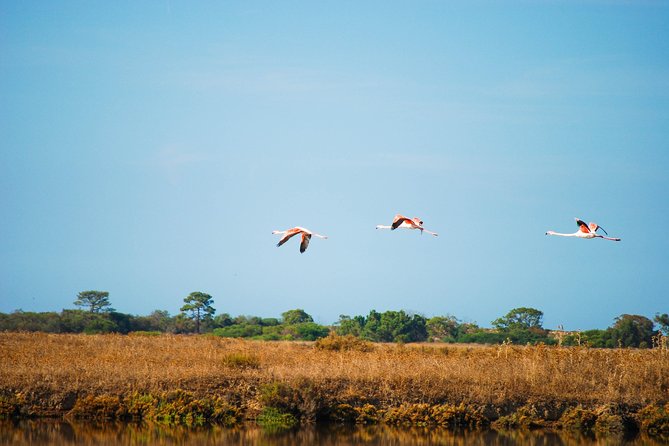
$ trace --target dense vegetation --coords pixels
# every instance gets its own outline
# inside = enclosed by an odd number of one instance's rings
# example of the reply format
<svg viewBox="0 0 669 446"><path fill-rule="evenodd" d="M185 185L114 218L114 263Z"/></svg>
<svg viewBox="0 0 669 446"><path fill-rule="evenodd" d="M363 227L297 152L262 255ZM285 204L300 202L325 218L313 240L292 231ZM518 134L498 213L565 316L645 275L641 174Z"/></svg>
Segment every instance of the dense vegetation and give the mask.
<svg viewBox="0 0 669 446"><path fill-rule="evenodd" d="M656 314L654 321L640 315L623 314L616 318L612 326L603 330L596 329L579 332L549 331L542 326L543 312L533 308L515 308L505 315L491 322L492 328L479 327L476 323L464 322L451 315L427 318L419 314L409 314L402 310L379 312L373 310L366 316L353 316L343 315L331 326L318 325L302 308L283 312L280 318L265 318L257 316L232 316L226 313L216 315L211 295L196 291L186 297L180 313L173 316L166 311L156 310L144 317L119 312L111 308L108 291L81 291L74 302L81 309L65 309L60 312L26 312L19 310L9 313L0 313L0 331L20 331L58 333L125 333L138 332L182 334L189 333L206 333L229 338L248 338L258 340L301 340L312 341L325 337L332 331L340 335L350 335L373 342L427 342L498 344L504 343L602 347L632 347L649 348L664 342L669 334L669 314Z"/></svg>
<svg viewBox="0 0 669 446"><path fill-rule="evenodd" d="M208 423L231 425L250 419L268 425L321 421L420 426L473 427L491 424L502 429L517 426L534 427L545 426L618 432L626 429L669 434L669 363L666 349L593 349L586 347L519 346L510 344L491 346L433 343L410 344L372 343L353 336L331 335L314 343L252 341L208 336L117 334L91 335L0 332L0 417L63 416L88 419L128 419L162 423L194 425Z"/></svg>

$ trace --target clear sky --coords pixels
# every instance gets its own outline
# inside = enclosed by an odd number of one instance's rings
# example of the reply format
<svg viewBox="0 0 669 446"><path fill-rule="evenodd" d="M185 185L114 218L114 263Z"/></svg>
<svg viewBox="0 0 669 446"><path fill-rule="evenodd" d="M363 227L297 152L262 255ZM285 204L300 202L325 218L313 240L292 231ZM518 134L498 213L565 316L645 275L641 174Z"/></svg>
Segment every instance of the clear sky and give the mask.
<svg viewBox="0 0 669 446"><path fill-rule="evenodd" d="M529 306L544 311L544 327L573 329L606 328L622 313L652 316L669 308L669 1L340 1L327 2L36 1L0 3L0 311L56 311L72 307L79 290L107 290L117 311L143 315L160 308L174 315L192 290L212 294L217 312L275 317L284 311L300 307L326 325L340 316L400 309L429 316L449 314L485 326L514 307ZM598 223L623 242L546 237L544 231L575 232L574 216ZM296 239L277 249L272 230L303 226L329 236L328 240L313 239L308 251L300 255ZM374 225L389 224L396 213L420 217L437 238L411 231L377 231Z"/></svg>

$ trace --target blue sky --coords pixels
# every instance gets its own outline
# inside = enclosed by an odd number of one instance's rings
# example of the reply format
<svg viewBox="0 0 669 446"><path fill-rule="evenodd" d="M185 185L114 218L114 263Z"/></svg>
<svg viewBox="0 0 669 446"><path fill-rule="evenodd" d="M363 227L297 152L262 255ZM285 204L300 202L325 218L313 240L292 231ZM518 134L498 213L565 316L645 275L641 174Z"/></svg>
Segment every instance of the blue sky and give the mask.
<svg viewBox="0 0 669 446"><path fill-rule="evenodd" d="M211 293L217 312L274 317L289 309L302 308L321 323L333 323L339 315L403 309L428 316L448 314L485 326L514 307L527 306L542 309L546 328L607 328L620 313L652 315L669 311L669 243L664 233L669 224L669 2L559 1L379 2L1 2L0 19L0 311L56 311L71 307L79 290L107 290L116 310L141 315L161 308L175 314L190 291ZM545 237L544 231L575 232L574 216L598 223L623 242ZM277 249L272 230L300 225L329 236L328 240L313 239L307 252L300 255L296 239ZM421 217L438 239L412 231L376 231L375 224L389 224L396 213Z"/></svg>

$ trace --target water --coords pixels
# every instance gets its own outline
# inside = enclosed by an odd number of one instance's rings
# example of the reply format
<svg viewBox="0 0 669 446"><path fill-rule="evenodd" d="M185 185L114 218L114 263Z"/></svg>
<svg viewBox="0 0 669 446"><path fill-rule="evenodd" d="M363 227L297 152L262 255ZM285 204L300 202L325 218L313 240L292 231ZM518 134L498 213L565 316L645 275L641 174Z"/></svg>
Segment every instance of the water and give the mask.
<svg viewBox="0 0 669 446"><path fill-rule="evenodd" d="M523 445L542 446L565 445L638 445L651 446L669 443L661 439L637 435L626 437L613 435L599 436L576 433L519 430L501 433L492 430L454 431L441 428L400 428L384 426L308 426L288 432L268 432L253 424L234 429L218 427L196 428L172 427L152 424L110 423L103 424L37 420L23 420L18 422L0 421L0 445L75 445L79 446L132 445L152 446L163 445L243 445L282 446L305 445L336 446L355 445L386 446L409 445L413 446L432 445Z"/></svg>

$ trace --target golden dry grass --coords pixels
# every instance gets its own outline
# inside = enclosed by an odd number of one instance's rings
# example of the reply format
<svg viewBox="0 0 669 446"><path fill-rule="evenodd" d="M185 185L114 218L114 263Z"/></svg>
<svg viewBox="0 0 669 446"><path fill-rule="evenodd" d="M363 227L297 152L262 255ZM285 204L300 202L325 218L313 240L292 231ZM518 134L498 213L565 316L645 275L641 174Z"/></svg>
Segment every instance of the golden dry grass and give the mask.
<svg viewBox="0 0 669 446"><path fill-rule="evenodd" d="M225 394L245 406L257 405L259 390L264 385L278 382L333 403L362 404L367 402L386 407L407 403L454 404L462 402L496 406L539 401L573 403L592 405L613 403L627 405L666 404L669 400L669 356L666 350L599 349L515 346L475 346L432 344L410 345L375 345L372 351L332 351L317 349L310 343L243 341L204 336L186 336L61 335L34 333L0 333L0 395L22 394L44 399L51 394L55 399L48 403L56 409L63 395L125 394L180 389L200 394Z"/></svg>

